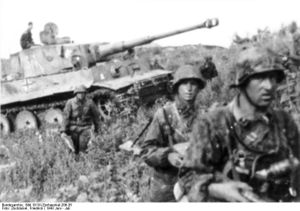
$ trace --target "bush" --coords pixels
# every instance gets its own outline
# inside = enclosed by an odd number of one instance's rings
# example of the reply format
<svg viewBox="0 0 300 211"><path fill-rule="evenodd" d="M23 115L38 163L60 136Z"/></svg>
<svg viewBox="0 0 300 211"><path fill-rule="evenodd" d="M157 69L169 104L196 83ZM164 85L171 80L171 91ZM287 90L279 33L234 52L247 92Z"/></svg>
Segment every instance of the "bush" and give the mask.
<svg viewBox="0 0 300 211"><path fill-rule="evenodd" d="M48 200L44 198L54 198L59 201L124 201L137 201L142 200L142 195L147 192L148 178L146 167L139 158L132 157L131 153L118 150L118 145L130 139L134 139L140 129L140 124L145 124L146 120L144 113L140 113L136 118L130 117L122 119L117 119L108 124L102 126L101 134L96 139L94 146L86 153L81 153L77 159L73 153L70 153L57 132L50 134L45 131L29 131L19 132L3 138L3 144L9 149L11 160L16 161L16 166L1 176L1 190L0 195L1 201L35 201ZM25 195L23 193L26 188L30 188ZM20 190L23 191L20 195Z"/></svg>

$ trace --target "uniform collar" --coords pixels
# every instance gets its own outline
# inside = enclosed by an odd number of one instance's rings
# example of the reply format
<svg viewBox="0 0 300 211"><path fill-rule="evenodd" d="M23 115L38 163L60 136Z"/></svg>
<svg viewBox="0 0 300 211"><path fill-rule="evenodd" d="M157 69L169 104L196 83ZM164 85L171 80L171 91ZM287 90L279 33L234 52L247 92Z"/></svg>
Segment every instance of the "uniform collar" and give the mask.
<svg viewBox="0 0 300 211"><path fill-rule="evenodd" d="M193 112L194 114L195 108L194 103L189 103L184 100L180 99L177 95L175 98L175 104L177 108L179 114L183 116L184 117L191 115Z"/></svg>
<svg viewBox="0 0 300 211"><path fill-rule="evenodd" d="M75 96L75 102L78 104L83 104L85 100L81 101Z"/></svg>
<svg viewBox="0 0 300 211"><path fill-rule="evenodd" d="M229 108L235 118L236 121L242 123L240 124L247 125L249 121L250 122L260 120L266 123L267 124L271 121L272 117L273 110L270 108L268 108L266 112L262 113L255 113L254 115L246 114L243 112L239 104L239 95L237 95L228 105Z"/></svg>

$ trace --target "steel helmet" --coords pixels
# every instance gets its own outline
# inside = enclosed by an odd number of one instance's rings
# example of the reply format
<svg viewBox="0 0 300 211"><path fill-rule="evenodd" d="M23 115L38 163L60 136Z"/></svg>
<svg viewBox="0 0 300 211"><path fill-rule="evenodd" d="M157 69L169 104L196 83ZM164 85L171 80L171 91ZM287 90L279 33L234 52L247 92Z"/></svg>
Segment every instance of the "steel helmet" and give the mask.
<svg viewBox="0 0 300 211"><path fill-rule="evenodd" d="M74 89L74 94L81 93L86 93L87 92L87 88L83 85L81 85L77 87Z"/></svg>
<svg viewBox="0 0 300 211"><path fill-rule="evenodd" d="M239 87L244 84L248 82L253 76L270 73L277 72L277 82L280 83L285 77L284 68L282 64L282 60L274 55L266 49L257 47L250 47L241 52L235 65L237 69L237 73L235 83L229 87Z"/></svg>
<svg viewBox="0 0 300 211"><path fill-rule="evenodd" d="M194 67L195 66L189 65L182 65L184 66L180 66L174 75L173 86L173 92L175 92L182 81L188 79L196 79L198 82L200 90L201 89L205 88L206 82L200 73L201 72Z"/></svg>

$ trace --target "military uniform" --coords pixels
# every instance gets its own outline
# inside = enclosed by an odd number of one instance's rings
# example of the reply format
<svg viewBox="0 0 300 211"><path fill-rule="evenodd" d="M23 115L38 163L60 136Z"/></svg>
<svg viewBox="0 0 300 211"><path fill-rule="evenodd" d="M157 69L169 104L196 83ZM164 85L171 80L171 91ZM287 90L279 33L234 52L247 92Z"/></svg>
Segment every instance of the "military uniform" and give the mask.
<svg viewBox="0 0 300 211"><path fill-rule="evenodd" d="M229 185L228 180L238 181L245 183L253 188L254 195L250 192L257 199L267 201L292 201L296 199L296 191L300 195L299 171L300 147L299 132L295 123L291 116L287 113L281 110L274 110L271 106L271 97L268 98L268 103L263 104L262 94L275 92L277 84L283 81L285 77L283 69L280 65L268 52L258 48L250 48L241 53L237 66L239 69L236 82L231 87L239 88L240 92L233 101L226 106L218 108L205 115L199 115L195 121L189 147L186 153L184 166L193 172L192 176L199 179L189 181L197 181L200 192L196 198L193 194L189 195L191 201L207 201L214 200L209 194L208 188L211 183L223 183ZM186 185L188 180L183 176L181 180L186 192L191 193L191 188L197 185ZM254 90L260 93L251 93L252 99L250 96L247 88L251 87L253 91L253 83L259 87ZM255 198L250 199L246 197L245 193L240 192L243 197L251 201ZM249 108L254 110L254 112L248 111ZM220 197L227 198L216 194Z"/></svg>
<svg viewBox="0 0 300 211"><path fill-rule="evenodd" d="M69 135L71 135L74 145L76 154L81 150L87 146L87 143L82 143L86 141L80 138L82 133L86 131L91 129L93 123L95 127L95 132L98 132L100 127L99 123L100 121L99 117L99 113L95 104L91 99L86 99L85 101L81 102L75 97L67 101L64 111L65 116L63 125L62 132L66 132Z"/></svg>
<svg viewBox="0 0 300 211"><path fill-rule="evenodd" d="M175 201L173 194L173 186L177 181L178 169L170 164L167 157L169 152L172 150L172 145L179 143L188 142L188 135L191 131L191 125L194 119L196 113L194 107L191 107L177 99L176 98L175 102L169 103L157 111L151 124L142 147L144 149L143 156L146 162L149 166L153 167L150 184L150 201L157 202ZM172 136L172 143L170 143L168 136ZM168 125L172 126L170 129Z"/></svg>
<svg viewBox="0 0 300 211"><path fill-rule="evenodd" d="M27 49L31 48L34 44L32 37L32 34L30 30L25 30L27 31L23 33L21 37L20 42L22 49Z"/></svg>
<svg viewBox="0 0 300 211"><path fill-rule="evenodd" d="M173 194L173 187L178 179L178 169L176 164L171 164L168 158L170 153L176 153L180 155L179 151L174 149L173 145L181 143L187 142L196 113L195 110L194 99L187 100L181 97L183 94L178 91L181 85L184 81L191 80L196 81L198 89L194 92L195 96L192 98L195 98L199 90L204 88L206 84L205 81L195 67L188 65L183 65L175 72L173 84L173 92L175 95L175 101L167 104L157 111L150 126L144 142L142 145L142 154L146 163L152 167L152 172L150 186L150 201L157 202L162 202L175 201L175 198Z"/></svg>
<svg viewBox="0 0 300 211"><path fill-rule="evenodd" d="M236 97L228 106L217 109L211 113L204 116L199 116L195 122L191 142L186 154L185 166L196 171L204 177L201 183L206 185L212 182L221 182L224 178L216 176L220 173L227 177L232 177L230 156L232 155L234 160L236 170L242 181L252 185L256 193L262 197L277 201L282 200L292 200L292 197L288 197L289 188L292 187L299 189L299 181L294 181L289 177L285 177L277 178L272 181L261 180L254 177L255 171L261 166L266 169L270 163L276 163L293 156L300 158L299 132L296 125L291 117L286 113L282 111L269 110L265 115L259 116L251 120L239 113L237 99ZM207 191L203 191L200 195L200 200L205 201L214 200L208 196ZM231 152L228 151L228 144L230 144Z"/></svg>

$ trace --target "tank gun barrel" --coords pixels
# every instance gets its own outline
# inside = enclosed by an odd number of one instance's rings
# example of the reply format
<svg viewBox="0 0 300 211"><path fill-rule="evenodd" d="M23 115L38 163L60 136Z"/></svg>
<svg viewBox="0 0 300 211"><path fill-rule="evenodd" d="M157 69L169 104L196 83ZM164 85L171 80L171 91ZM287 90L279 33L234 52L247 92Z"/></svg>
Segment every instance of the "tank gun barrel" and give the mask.
<svg viewBox="0 0 300 211"><path fill-rule="evenodd" d="M142 38L129 41L123 41L115 43L105 45L95 46L95 51L97 60L101 61L105 60L105 56L106 57L113 54L121 52L134 47L146 44L148 44L156 40L165 38L171 36L194 30L204 28L211 28L216 26L219 24L219 20L216 18L212 19L208 19L204 22L203 23L188 27L168 32L156 35L144 37Z"/></svg>

